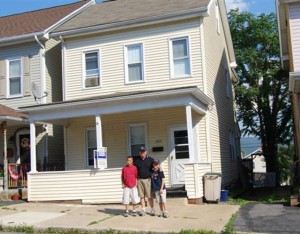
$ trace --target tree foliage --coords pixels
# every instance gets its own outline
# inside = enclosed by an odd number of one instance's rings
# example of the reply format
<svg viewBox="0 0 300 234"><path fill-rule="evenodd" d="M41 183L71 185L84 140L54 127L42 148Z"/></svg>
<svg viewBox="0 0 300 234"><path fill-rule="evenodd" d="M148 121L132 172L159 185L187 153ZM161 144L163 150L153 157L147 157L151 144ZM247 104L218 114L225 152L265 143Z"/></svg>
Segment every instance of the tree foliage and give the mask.
<svg viewBox="0 0 300 234"><path fill-rule="evenodd" d="M238 118L243 124L242 132L244 136L250 134L260 138L267 165L267 171L276 171L276 160L278 144L289 144L292 139L292 118L291 103L288 91L288 72L281 70L279 39L277 22L275 13L267 14L261 14L257 16L247 12L240 12L238 10L231 10L229 14L229 22L238 66L236 70L239 78L239 82L235 90L238 109Z"/></svg>

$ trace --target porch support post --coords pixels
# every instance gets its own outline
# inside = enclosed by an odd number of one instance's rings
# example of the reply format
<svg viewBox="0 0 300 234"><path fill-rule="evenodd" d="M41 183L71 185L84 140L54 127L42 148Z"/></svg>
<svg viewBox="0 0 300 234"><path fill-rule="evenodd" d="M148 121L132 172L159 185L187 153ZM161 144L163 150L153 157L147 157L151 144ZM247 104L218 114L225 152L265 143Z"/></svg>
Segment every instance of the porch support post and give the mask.
<svg viewBox="0 0 300 234"><path fill-rule="evenodd" d="M96 132L97 146L97 150L98 150L103 146L102 137L102 126L101 117L102 116L98 115L96 117Z"/></svg>
<svg viewBox="0 0 300 234"><path fill-rule="evenodd" d="M7 123L5 120L1 125L2 131L3 129L4 151L4 160L3 165L4 165L3 169L4 173L4 182L3 180L4 187L4 191L7 192L8 190L8 169L7 152Z"/></svg>
<svg viewBox="0 0 300 234"><path fill-rule="evenodd" d="M31 171L29 172L37 172L36 167L36 129L35 124L34 122L30 122L30 149L31 165Z"/></svg>
<svg viewBox="0 0 300 234"><path fill-rule="evenodd" d="M189 105L187 106L186 107L186 116L187 126L189 150L189 157L192 161L196 161L195 154L195 150L194 143L195 145L194 138L193 130L192 117L192 109L190 105Z"/></svg>

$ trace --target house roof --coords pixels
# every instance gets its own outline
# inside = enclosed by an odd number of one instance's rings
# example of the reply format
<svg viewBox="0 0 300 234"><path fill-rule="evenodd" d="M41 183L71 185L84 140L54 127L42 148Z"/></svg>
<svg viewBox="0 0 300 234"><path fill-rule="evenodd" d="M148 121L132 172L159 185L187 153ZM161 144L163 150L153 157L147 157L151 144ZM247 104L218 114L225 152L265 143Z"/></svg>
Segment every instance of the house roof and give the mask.
<svg viewBox="0 0 300 234"><path fill-rule="evenodd" d="M49 8L12 15L0 17L0 40L6 38L10 38L18 36L23 35L41 32L46 30L53 25L65 17L83 6L89 2L85 0L70 4L53 7Z"/></svg>
<svg viewBox="0 0 300 234"><path fill-rule="evenodd" d="M90 7L73 18L53 31L55 33L90 27L102 25L111 24L129 21L132 21L150 18L166 15L171 15L175 13L183 13L193 11L201 10L206 12L209 4L210 0L140 0L113 0L98 3Z"/></svg>
<svg viewBox="0 0 300 234"><path fill-rule="evenodd" d="M18 112L14 109L1 104L0 105L0 116L12 117L21 118L28 118L28 115L20 112Z"/></svg>

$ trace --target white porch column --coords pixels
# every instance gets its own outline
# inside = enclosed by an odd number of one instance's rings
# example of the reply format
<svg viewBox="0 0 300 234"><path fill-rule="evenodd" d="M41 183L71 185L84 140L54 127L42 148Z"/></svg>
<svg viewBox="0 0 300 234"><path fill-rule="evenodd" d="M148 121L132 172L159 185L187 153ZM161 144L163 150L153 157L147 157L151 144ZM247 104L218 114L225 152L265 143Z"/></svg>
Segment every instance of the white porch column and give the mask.
<svg viewBox="0 0 300 234"><path fill-rule="evenodd" d="M195 154L195 148L194 146L195 144L193 131L192 116L192 109L190 105L189 105L187 106L186 107L186 112L187 130L188 134L189 152L189 157L191 161L196 161Z"/></svg>
<svg viewBox="0 0 300 234"><path fill-rule="evenodd" d="M35 124L34 122L30 122L30 149L31 165L31 171L29 172L37 172L36 167L36 129Z"/></svg>
<svg viewBox="0 0 300 234"><path fill-rule="evenodd" d="M102 137L102 128L101 117L102 116L98 115L96 117L96 134L97 146L97 150L98 150L103 146Z"/></svg>

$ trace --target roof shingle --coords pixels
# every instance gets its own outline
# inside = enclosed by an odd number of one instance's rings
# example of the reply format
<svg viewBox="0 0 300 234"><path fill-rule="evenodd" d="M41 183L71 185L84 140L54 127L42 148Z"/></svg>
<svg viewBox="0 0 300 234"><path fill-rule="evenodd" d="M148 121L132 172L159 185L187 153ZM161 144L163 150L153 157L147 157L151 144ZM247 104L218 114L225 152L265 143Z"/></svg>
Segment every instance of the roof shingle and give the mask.
<svg viewBox="0 0 300 234"><path fill-rule="evenodd" d="M0 105L0 116L7 116L11 117L24 118L28 118L28 115L20 112L20 113L14 110L14 109L1 104Z"/></svg>
<svg viewBox="0 0 300 234"><path fill-rule="evenodd" d="M114 1L101 2L94 5L90 7L73 18L53 31L54 32L60 32L75 29L83 28L93 26L127 21L132 20L141 19L150 17L166 15L174 13L187 11L195 9L204 8L208 6L210 0L112 0Z"/></svg>
<svg viewBox="0 0 300 234"><path fill-rule="evenodd" d="M84 1L81 1L75 3L44 9L12 15L0 17L0 38L7 38L31 33L40 32L48 28L66 16L82 6L88 2Z"/></svg>

